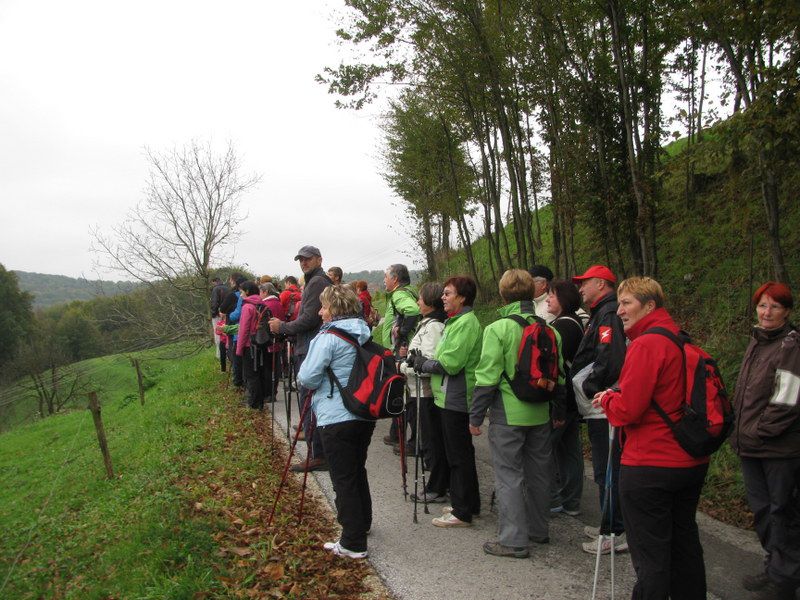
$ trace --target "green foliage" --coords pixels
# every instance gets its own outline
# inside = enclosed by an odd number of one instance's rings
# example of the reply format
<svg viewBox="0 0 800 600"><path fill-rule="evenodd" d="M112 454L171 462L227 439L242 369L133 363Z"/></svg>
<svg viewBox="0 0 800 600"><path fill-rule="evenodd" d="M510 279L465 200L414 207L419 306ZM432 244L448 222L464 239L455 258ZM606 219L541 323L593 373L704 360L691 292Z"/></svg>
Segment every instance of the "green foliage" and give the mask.
<svg viewBox="0 0 800 600"><path fill-rule="evenodd" d="M0 263L0 370L4 369L10 360L15 356L17 349L24 337L31 329L32 312L31 308L32 296L28 293L21 290L16 274L12 271L7 271L4 266Z"/></svg>

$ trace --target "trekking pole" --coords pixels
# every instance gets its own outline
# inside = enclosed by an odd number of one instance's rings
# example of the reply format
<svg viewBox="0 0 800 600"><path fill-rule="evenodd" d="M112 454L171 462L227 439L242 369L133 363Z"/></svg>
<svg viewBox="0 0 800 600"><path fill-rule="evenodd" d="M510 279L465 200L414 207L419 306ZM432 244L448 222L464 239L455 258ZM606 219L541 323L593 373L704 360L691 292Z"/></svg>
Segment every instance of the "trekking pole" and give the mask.
<svg viewBox="0 0 800 600"><path fill-rule="evenodd" d="M407 386L405 389L405 401L403 410L397 418L397 425L401 467L401 474L404 500L406 500L408 496L407 489L407 470L405 446L405 415L408 401L409 392Z"/></svg>
<svg viewBox="0 0 800 600"><path fill-rule="evenodd" d="M416 451L415 462L415 493L414 516L414 523L417 523L417 509L418 499L417 484L420 462L422 461L421 454L421 419L420 415L421 407L421 382L419 374L415 374L416 378L416 444L415 453ZM423 463L422 474L422 487L424 510L425 514L430 514L427 501L427 488L425 472Z"/></svg>
<svg viewBox="0 0 800 600"><path fill-rule="evenodd" d="M286 343L286 362L285 387L284 392L286 403L286 417L287 439L291 439L291 435L290 431L291 425L291 413L292 391L291 387L292 375L291 343L287 338Z"/></svg>
<svg viewBox="0 0 800 600"><path fill-rule="evenodd" d="M301 491L301 496L298 513L298 526L300 523L302 518L306 488L307 484L309 460L313 449L313 442L310 442L307 450L306 459L304 466L304 473ZM313 436L316 428L316 420L312 415L312 422L309 428L309 439L313 441ZM311 399L311 392L309 392L308 398Z"/></svg>
<svg viewBox="0 0 800 600"><path fill-rule="evenodd" d="M271 398L271 456L274 456L275 444L275 410L277 402L275 385L276 381L275 377L276 355L277 350L271 352L271 368L269 393L268 397Z"/></svg>
<svg viewBox="0 0 800 600"><path fill-rule="evenodd" d="M278 501L286 482L291 462L299 437L299 429L295 434L290 447L290 450L282 475L278 490L277 490L269 518L267 524L268 527L272 525L273 520ZM310 392L305 401L301 411L301 419L304 417L310 406L311 400L311 396ZM308 457L305 461L308 462Z"/></svg>
<svg viewBox="0 0 800 600"><path fill-rule="evenodd" d="M610 568L611 572L611 600L613 600L615 588L614 579L615 571L614 567L615 549L615 535L613 531L613 503L611 489L613 481L612 473L613 467L613 447L615 432L615 428L609 424L609 447L606 472L605 477L605 486L603 503L600 522L602 532L602 524L605 518L609 517L611 550L610 556L611 562ZM598 535L594 577L593 583L592 600L596 600L596 595L599 576L603 534L599 533Z"/></svg>

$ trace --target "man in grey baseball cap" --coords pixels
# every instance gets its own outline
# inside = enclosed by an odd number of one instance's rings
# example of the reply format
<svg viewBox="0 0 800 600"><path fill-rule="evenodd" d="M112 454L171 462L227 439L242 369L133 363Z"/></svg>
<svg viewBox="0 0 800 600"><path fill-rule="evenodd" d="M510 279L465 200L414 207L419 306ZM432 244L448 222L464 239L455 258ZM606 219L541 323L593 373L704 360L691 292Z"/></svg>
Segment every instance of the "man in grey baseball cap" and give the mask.
<svg viewBox="0 0 800 600"><path fill-rule="evenodd" d="M300 248L295 257L304 273L305 285L302 295L299 314L294 321L285 322L273 317L269 323L270 329L273 333L296 337L295 347L296 368L298 372L308 351L310 341L316 336L322 324L322 320L319 314L321 306L320 295L324 289L333 284L322 268L322 258L320 250L316 246L307 245ZM324 456L321 440L318 432L314 432L312 438L309 437L311 419L309 413L304 424L306 439L311 439L311 454L313 458L308 463L308 470L327 470L327 462ZM305 461L291 467L295 471L304 471ZM301 405L308 391L301 387L299 397Z"/></svg>

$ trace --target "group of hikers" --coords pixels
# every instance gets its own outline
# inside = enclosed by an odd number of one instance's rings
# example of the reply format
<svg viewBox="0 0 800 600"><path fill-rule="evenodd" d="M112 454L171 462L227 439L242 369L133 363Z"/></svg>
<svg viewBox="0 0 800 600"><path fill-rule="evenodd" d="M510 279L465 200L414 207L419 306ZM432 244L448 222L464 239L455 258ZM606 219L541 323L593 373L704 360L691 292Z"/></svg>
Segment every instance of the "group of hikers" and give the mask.
<svg viewBox="0 0 800 600"><path fill-rule="evenodd" d="M752 295L757 319L730 403L713 359L691 342L666 309L661 285L650 277L630 277L620 282L609 267L597 264L569 280L556 280L547 266L507 270L499 280L500 317L483 329L473 310L478 287L471 277L458 276L412 288L408 268L394 263L384 273L386 303L378 340L405 378L405 409L382 440L398 453L416 456L428 478L413 500L443 507L431 524L444 528L469 528L482 511L473 439L488 430L498 522L497 538L482 545L488 555L529 558L532 546L549 543L549 517L554 513L579 516L584 476L581 423L586 425L602 517L597 527L586 526L582 551L597 554L630 551L636 577L633 599L706 599L705 565L695 515L711 454L727 437L741 460L747 496L765 557L764 570L744 577L742 584L757 599L793 599L800 584L800 334L789 321L794 299L788 285L770 280ZM212 293L212 316L224 346L217 346L223 371L230 361L234 384L243 388L247 404L254 409L275 401L278 381L286 370L296 374L301 421L295 435L310 446L306 460L291 466L294 471L329 470L342 537L323 546L340 557L365 558L373 511L365 460L376 422L347 409L360 345L366 348L378 319L365 282L343 283L341 268L323 269L320 249L304 245L295 256L303 273L302 288L294 277L285 277L281 292L268 275L255 282L232 273L228 289L218 281Z"/></svg>

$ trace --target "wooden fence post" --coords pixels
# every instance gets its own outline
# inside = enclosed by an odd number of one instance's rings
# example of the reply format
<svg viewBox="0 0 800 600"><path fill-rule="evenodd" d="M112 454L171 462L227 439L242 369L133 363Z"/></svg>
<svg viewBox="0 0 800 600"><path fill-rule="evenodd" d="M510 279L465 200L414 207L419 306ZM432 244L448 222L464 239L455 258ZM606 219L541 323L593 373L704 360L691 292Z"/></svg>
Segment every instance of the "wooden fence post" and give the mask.
<svg viewBox="0 0 800 600"><path fill-rule="evenodd" d="M100 407L98 401L96 392L91 392L88 394L89 400L89 408L92 414L96 430L101 452L102 453L108 478L114 480L114 473L103 425L100 412Z"/></svg>
<svg viewBox="0 0 800 600"><path fill-rule="evenodd" d="M133 359L134 366L136 370L138 386L139 396L141 405L144 406L145 402L145 391L143 383L143 377L139 359Z"/></svg>

